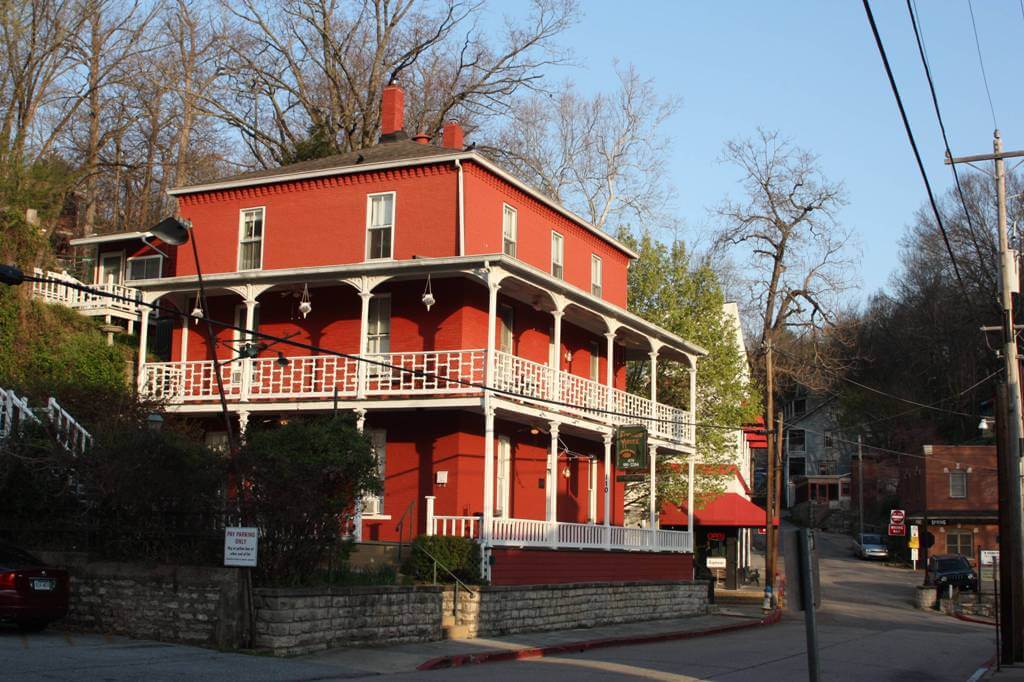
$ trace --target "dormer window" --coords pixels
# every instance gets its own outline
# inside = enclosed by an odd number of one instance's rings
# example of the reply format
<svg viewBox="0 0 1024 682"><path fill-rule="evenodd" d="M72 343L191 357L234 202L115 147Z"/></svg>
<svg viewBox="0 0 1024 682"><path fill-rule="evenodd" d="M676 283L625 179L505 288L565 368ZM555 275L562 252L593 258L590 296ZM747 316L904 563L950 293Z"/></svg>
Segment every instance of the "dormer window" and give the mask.
<svg viewBox="0 0 1024 682"><path fill-rule="evenodd" d="M558 279L564 279L564 239L562 235L556 232L552 232L551 255L551 274Z"/></svg>
<svg viewBox="0 0 1024 682"><path fill-rule="evenodd" d="M503 207L503 221L502 225L503 231L503 254L516 258L517 244L517 210L506 204Z"/></svg>
<svg viewBox="0 0 1024 682"><path fill-rule="evenodd" d="M367 260L391 259L393 255L394 221L394 214L395 192L373 194L368 196L367 220L366 256Z"/></svg>
<svg viewBox="0 0 1024 682"><path fill-rule="evenodd" d="M242 209L240 216L240 232L238 258L238 270L259 270L262 266L262 245L264 229L264 220L265 208Z"/></svg>

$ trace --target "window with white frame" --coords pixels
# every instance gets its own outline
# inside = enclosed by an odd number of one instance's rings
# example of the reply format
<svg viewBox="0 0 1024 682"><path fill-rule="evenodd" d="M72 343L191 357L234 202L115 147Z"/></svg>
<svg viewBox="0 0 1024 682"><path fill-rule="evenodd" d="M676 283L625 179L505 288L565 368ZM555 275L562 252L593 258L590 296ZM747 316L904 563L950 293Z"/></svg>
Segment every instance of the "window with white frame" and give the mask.
<svg viewBox="0 0 1024 682"><path fill-rule="evenodd" d="M590 362L589 371L591 381L600 382L599 370L600 362L600 347L597 341L590 341L589 345L590 357Z"/></svg>
<svg viewBox="0 0 1024 682"><path fill-rule="evenodd" d="M127 278L129 281L161 278L162 272L162 264L163 258L160 254L151 256L137 257L128 259L128 265Z"/></svg>
<svg viewBox="0 0 1024 682"><path fill-rule="evenodd" d="M564 279L564 239L562 235L556 232L552 232L551 251L551 273L555 278Z"/></svg>
<svg viewBox="0 0 1024 682"><path fill-rule="evenodd" d="M383 356L390 352L391 300L390 294L376 294L370 299L367 322L367 352L372 358L385 363L387 358ZM387 368L374 364L369 364L367 374L368 376L378 378L387 374Z"/></svg>
<svg viewBox="0 0 1024 682"><path fill-rule="evenodd" d="M602 258L592 253L591 264L591 292L593 296L601 297L603 288L603 275Z"/></svg>
<svg viewBox="0 0 1024 682"><path fill-rule="evenodd" d="M503 232L503 253L509 256L516 257L517 243L517 223L518 221L516 209L504 203L503 208L503 220L502 224Z"/></svg>
<svg viewBox="0 0 1024 682"><path fill-rule="evenodd" d="M367 222L367 260L384 259L393 258L394 216L395 192L368 195Z"/></svg>
<svg viewBox="0 0 1024 682"><path fill-rule="evenodd" d="M950 554L957 554L968 557L974 557L973 546L973 533L968 530L951 530L947 530L946 539L946 551Z"/></svg>
<svg viewBox="0 0 1024 682"><path fill-rule="evenodd" d="M263 207L258 208L244 209L240 212L240 230L238 260L238 270L257 270L262 268L262 250L264 230L265 212Z"/></svg>
<svg viewBox="0 0 1024 682"><path fill-rule="evenodd" d="M505 304L500 304L498 310L500 326L499 350L506 353L514 354L514 308Z"/></svg>
<svg viewBox="0 0 1024 682"><path fill-rule="evenodd" d="M949 472L949 497L962 499L967 497L967 473L963 470L955 470Z"/></svg>
<svg viewBox="0 0 1024 682"><path fill-rule="evenodd" d="M362 513L363 517L379 517L385 515L386 471L386 431L382 429L368 429L367 434L371 443L372 449L377 461L378 475L383 486L379 495L368 494L363 497L363 508Z"/></svg>
<svg viewBox="0 0 1024 682"><path fill-rule="evenodd" d="M511 439L506 436L498 436L497 469L496 476L497 480L494 515L499 518L510 518L511 468Z"/></svg>

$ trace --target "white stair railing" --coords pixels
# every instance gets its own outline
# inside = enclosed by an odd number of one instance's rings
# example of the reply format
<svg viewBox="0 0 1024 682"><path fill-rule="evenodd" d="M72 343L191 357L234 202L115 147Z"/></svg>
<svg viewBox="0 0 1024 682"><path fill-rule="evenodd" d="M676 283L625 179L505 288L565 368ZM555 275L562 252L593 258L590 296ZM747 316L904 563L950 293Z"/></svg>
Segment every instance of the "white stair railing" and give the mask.
<svg viewBox="0 0 1024 682"><path fill-rule="evenodd" d="M34 415L25 398L20 398L13 390L0 388L0 440L5 439L23 423L27 420L32 422L39 423L38 418Z"/></svg>
<svg viewBox="0 0 1024 682"><path fill-rule="evenodd" d="M45 413L55 432L56 437L61 446L75 454L83 454L91 445L94 439L88 431L51 397L45 409ZM0 388L0 440L5 439L26 422L41 423L26 399L18 396L13 390Z"/></svg>

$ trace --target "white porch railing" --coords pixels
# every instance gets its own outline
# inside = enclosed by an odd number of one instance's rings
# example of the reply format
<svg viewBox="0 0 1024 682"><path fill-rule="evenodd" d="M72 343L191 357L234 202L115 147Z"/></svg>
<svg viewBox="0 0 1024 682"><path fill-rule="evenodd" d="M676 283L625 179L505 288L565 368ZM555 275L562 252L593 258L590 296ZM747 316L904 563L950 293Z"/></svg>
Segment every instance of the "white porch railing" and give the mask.
<svg viewBox="0 0 1024 682"><path fill-rule="evenodd" d="M139 293L137 289L119 284L91 284L91 288L125 298L130 300L109 298L95 293L85 292L53 282L33 282L31 292L34 297L45 302L67 306L87 315L114 314L119 313L133 317L139 315ZM43 271L36 268L35 276L44 276L49 279L62 281L77 285L84 285L81 281L66 272Z"/></svg>
<svg viewBox="0 0 1024 682"><path fill-rule="evenodd" d="M485 378L486 351L479 349L379 354L370 357L376 364L367 362L361 371L358 360L330 355L289 357L284 365L277 357L237 360L222 366L222 378L227 396L233 400L326 400L336 395L340 398L476 394ZM556 391L556 371L551 367L502 352L495 352L492 385L507 397L534 400L551 409L551 400L564 404L559 409L615 425L644 424L654 437L682 444L694 444L694 427L689 413L567 372L559 372ZM145 363L140 389L145 397L174 404L215 401L218 397L212 361Z"/></svg>
<svg viewBox="0 0 1024 682"><path fill-rule="evenodd" d="M53 427L58 442L67 450L76 454L82 454L90 447L93 441L91 434L51 397L45 410L46 415ZM12 390L0 388L0 441L7 437L22 424L28 422L40 423L39 419L29 405L26 399L20 397Z"/></svg>
<svg viewBox="0 0 1024 682"><path fill-rule="evenodd" d="M495 546L613 549L632 551L650 551L688 553L692 552L692 537L689 532L563 522L554 523L554 534L550 524L541 520L506 518L493 518L489 543ZM427 535L455 536L484 539L482 520L477 516L453 516L433 515L432 499L427 507Z"/></svg>

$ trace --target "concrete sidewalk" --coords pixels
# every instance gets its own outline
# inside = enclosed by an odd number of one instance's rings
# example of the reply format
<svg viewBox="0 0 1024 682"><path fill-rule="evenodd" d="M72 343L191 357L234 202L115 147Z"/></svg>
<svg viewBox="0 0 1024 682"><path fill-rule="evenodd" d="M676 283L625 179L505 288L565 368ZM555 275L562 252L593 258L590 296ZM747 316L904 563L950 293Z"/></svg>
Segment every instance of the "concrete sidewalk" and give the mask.
<svg viewBox="0 0 1024 682"><path fill-rule="evenodd" d="M380 674L439 669L464 665L543 656L556 653L705 636L769 624L777 621L777 614L766 618L759 608L745 605L728 605L720 608L718 613L711 615L557 631L531 633L499 637L444 641L375 647L341 648L300 657L303 661Z"/></svg>

